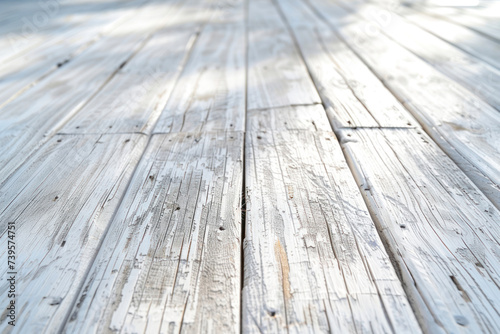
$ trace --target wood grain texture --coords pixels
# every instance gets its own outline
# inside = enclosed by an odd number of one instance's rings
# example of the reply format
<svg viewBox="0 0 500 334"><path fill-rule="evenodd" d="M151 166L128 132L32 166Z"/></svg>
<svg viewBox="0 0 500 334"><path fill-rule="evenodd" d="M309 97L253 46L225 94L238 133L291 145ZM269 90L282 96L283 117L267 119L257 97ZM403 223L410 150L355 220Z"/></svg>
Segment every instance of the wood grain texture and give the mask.
<svg viewBox="0 0 500 334"><path fill-rule="evenodd" d="M237 131L243 131L245 122L245 51L246 47L245 38L245 27L241 24L230 24L224 25L217 24L206 26L199 37L188 60L162 113L155 128L153 133L218 131L216 130Z"/></svg>
<svg viewBox="0 0 500 334"><path fill-rule="evenodd" d="M437 333L494 333L499 331L500 325L499 307L500 295L499 283L500 249L498 241L500 236L500 213L494 206L454 163L427 135L417 130L360 129L351 131L342 130L342 144L352 170L369 207L399 266L405 286L426 330Z"/></svg>
<svg viewBox="0 0 500 334"><path fill-rule="evenodd" d="M500 26L496 19L470 15L456 8L445 8L421 6L416 7L427 13L438 17L441 19L447 20L465 26L486 36L489 38L500 42Z"/></svg>
<svg viewBox="0 0 500 334"><path fill-rule="evenodd" d="M126 135L104 136L95 135L91 136L55 136L0 187L0 243L7 245L7 222L14 222L16 227L16 290L17 296L16 301L18 320L15 327L9 326L3 312L0 329L3 333L55 333L61 328L70 312L78 292L116 209L126 188L134 168L146 144L145 135ZM5 265L1 270L0 291L8 291L7 270ZM7 264L7 246L0 249L0 259Z"/></svg>
<svg viewBox="0 0 500 334"><path fill-rule="evenodd" d="M319 131L331 131L331 127L326 116L325 110L322 105L313 105L309 106L301 106L266 109L261 110L257 109L247 111L247 123L246 130L250 132L259 131L281 131L296 130Z"/></svg>
<svg viewBox="0 0 500 334"><path fill-rule="evenodd" d="M56 28L45 27L39 31L35 25L32 26L33 32L29 29L32 17L28 16L19 19L26 23L27 33L11 36L8 41L9 45L2 46L0 41L0 48L4 56L6 50L10 50L15 55L2 61L0 67L0 106L14 99L24 91L35 85L45 77L76 57L86 49L98 41L105 35L136 12L142 1L138 0L125 5L115 2L97 6L89 6L80 15L76 14L60 17L56 16L49 19L48 26L53 21L57 22ZM33 46L21 52L16 51L26 44ZM53 9L54 12L61 12L65 8L61 5L59 10ZM39 6L39 15L44 13ZM101 15L95 15L95 11L99 11ZM109 10L111 5L114 10ZM52 2L52 6L56 3Z"/></svg>
<svg viewBox="0 0 500 334"><path fill-rule="evenodd" d="M44 81L15 100L0 109L0 154L2 158L0 165L0 184L11 173L31 154L84 106L103 87L119 68L125 62L139 49L151 33L159 29L165 24L164 16L171 8L167 6L162 7L158 4L146 7L135 14L134 20L127 25L120 26L98 43L89 48L76 59L60 70L44 79Z"/></svg>
<svg viewBox="0 0 500 334"><path fill-rule="evenodd" d="M390 15L390 21L386 24L379 24L380 30L389 37L427 62L437 69L469 90L500 111L500 70L470 55L447 43L430 33L407 21L392 11L388 11L381 7L369 5L355 7L356 13L369 20L375 17L379 17L383 15Z"/></svg>
<svg viewBox="0 0 500 334"><path fill-rule="evenodd" d="M499 209L500 207L500 139L500 113L471 92L439 72L416 56L382 34L367 34L364 21L342 24L343 18L350 15L332 3L327 3L322 0L313 0L316 8L331 25L339 31L343 38L405 106L419 122L426 131L457 163Z"/></svg>
<svg viewBox="0 0 500 334"><path fill-rule="evenodd" d="M248 61L248 109L259 109L279 107L294 105L308 105L321 102L320 98L288 30L271 0L253 0L249 2Z"/></svg>
<svg viewBox="0 0 500 334"><path fill-rule="evenodd" d="M65 329L66 333L95 333L110 332L133 333L176 333L181 331L191 333L237 333L240 326L240 297L241 201L243 170L243 134L233 132L221 133L190 134L186 133L154 135L141 161L86 281L78 302Z"/></svg>
<svg viewBox="0 0 500 334"><path fill-rule="evenodd" d="M163 109L171 93L176 80L185 63L196 37L196 29L181 31L173 30L169 28L158 32L123 68L118 71L107 85L69 122L61 129L59 133L104 133L137 132L150 133L155 123Z"/></svg>
<svg viewBox="0 0 500 334"><path fill-rule="evenodd" d="M415 127L417 123L409 113L370 70L344 42L324 23L301 1L291 0L293 1L279 0L280 7L291 27L307 65L325 106L331 122L335 128L350 127Z"/></svg>
<svg viewBox="0 0 500 334"><path fill-rule="evenodd" d="M22 7L6 1L2 2L2 13L8 17L0 22L0 62L5 63L23 56L34 49L42 49L43 45L52 44L59 36L79 27L86 20L91 20L96 25L95 16L91 14L96 11L102 13L101 22L105 22L108 14L115 15L120 13L126 6L139 6L144 0L131 1L127 3L119 0L101 1L103 2L87 1L70 2L66 1L22 1L26 5ZM16 6L17 10L11 11Z"/></svg>
<svg viewBox="0 0 500 334"><path fill-rule="evenodd" d="M454 23L415 11L406 9L398 12L407 19L446 41L499 69L500 69L500 60L498 56L500 53L500 44L484 36L458 24Z"/></svg>
<svg viewBox="0 0 500 334"><path fill-rule="evenodd" d="M286 131L282 132L248 132L246 138L246 230L244 246L243 332L302 333L331 332L335 333L404 332L421 332L394 270L345 161L336 138L331 132Z"/></svg>

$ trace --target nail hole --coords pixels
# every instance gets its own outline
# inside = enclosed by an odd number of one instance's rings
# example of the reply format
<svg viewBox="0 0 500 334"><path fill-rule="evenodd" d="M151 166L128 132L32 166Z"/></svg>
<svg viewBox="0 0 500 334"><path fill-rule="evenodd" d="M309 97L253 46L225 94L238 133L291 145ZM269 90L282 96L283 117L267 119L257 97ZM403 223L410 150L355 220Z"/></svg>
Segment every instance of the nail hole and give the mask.
<svg viewBox="0 0 500 334"><path fill-rule="evenodd" d="M58 144L59 143L63 141L60 139L57 140Z"/></svg>
<svg viewBox="0 0 500 334"><path fill-rule="evenodd" d="M224 231L226 229L222 226L220 226L219 229L220 231Z"/></svg>
<svg viewBox="0 0 500 334"><path fill-rule="evenodd" d="M61 247L65 247L64 246L66 242L65 240L61 243Z"/></svg>
<svg viewBox="0 0 500 334"><path fill-rule="evenodd" d="M149 178L150 180L154 180L154 175L150 175Z"/></svg>
<svg viewBox="0 0 500 334"><path fill-rule="evenodd" d="M176 211L180 210L180 206L177 206L175 210Z"/></svg>
<svg viewBox="0 0 500 334"><path fill-rule="evenodd" d="M127 139L126 138L125 143L127 143L131 140L129 139Z"/></svg>

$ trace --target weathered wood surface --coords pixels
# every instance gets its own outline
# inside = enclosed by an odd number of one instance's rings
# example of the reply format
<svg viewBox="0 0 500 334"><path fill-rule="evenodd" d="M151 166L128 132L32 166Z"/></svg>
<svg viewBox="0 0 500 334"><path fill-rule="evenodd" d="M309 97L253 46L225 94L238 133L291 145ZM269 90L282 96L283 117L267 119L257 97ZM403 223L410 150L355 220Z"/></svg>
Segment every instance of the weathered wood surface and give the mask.
<svg viewBox="0 0 500 334"><path fill-rule="evenodd" d="M112 31L109 35L88 49L76 59L50 76L15 100L0 109L0 154L2 158L0 165L0 184L11 173L31 154L73 116L98 93L124 62L128 61L140 49L151 34L165 25L164 15L169 12L170 6L151 5L137 12L133 21Z"/></svg>
<svg viewBox="0 0 500 334"><path fill-rule="evenodd" d="M245 27L241 24L215 24L206 26L199 36L188 61L182 72L154 130L155 133L215 131L219 130L234 131L243 131L245 122Z"/></svg>
<svg viewBox="0 0 500 334"><path fill-rule="evenodd" d="M495 207L439 147L426 135L418 130L370 129L342 130L342 144L352 170L368 204L374 218L397 262L407 291L425 329L430 332L463 333L483 333L500 331L500 292L499 259L500 213Z"/></svg>
<svg viewBox="0 0 500 334"><path fill-rule="evenodd" d="M347 45L339 38L337 34L318 18L304 2L293 0L289 1L279 0L280 8L287 20L293 32L309 70L325 106L330 119L335 128L350 127L415 127L417 123L401 104Z"/></svg>
<svg viewBox="0 0 500 334"><path fill-rule="evenodd" d="M9 220L18 223L19 323L13 329L0 320L0 331L62 333L281 332L396 333L417 332L500 332L498 256L500 192L500 113L479 97L496 106L495 83L480 92L482 78L494 72L495 40L467 28L443 21L459 38L430 31L441 40L397 16L413 12L391 6L392 24L387 25L383 15L368 15L366 8L378 8L359 0L191 0L185 1L74 0L63 4L82 11L77 15L58 13L65 21L53 21L43 36L0 67L0 244L7 239L5 229ZM28 6L16 3L7 15L0 12L0 43ZM472 20L494 28L494 15L478 10ZM458 71L449 66L450 57L461 61ZM467 49L483 41L485 52ZM72 60L55 68L54 59ZM377 6L390 5L390 1L376 0ZM343 153L332 127L342 139ZM6 287L3 269L0 287ZM8 255L0 249L0 262Z"/></svg>
<svg viewBox="0 0 500 334"><path fill-rule="evenodd" d="M452 8L417 6L418 9L435 16L441 19L450 21L467 27L482 34L500 43L500 24L498 23L498 19L470 15L459 9Z"/></svg>
<svg viewBox="0 0 500 334"><path fill-rule="evenodd" d="M261 109L297 105L308 105L322 102L303 62L291 36L272 1L268 0L253 0L249 2L248 25L248 96L247 109Z"/></svg>
<svg viewBox="0 0 500 334"><path fill-rule="evenodd" d="M407 21L393 11L388 11L381 7L370 5L359 6L353 7L357 14L369 20L374 17L380 17L383 15L389 15L390 17L386 23L379 24L380 31L388 36L410 51L424 60L440 71L456 81L500 111L500 70L466 53L436 37L430 33Z"/></svg>
<svg viewBox="0 0 500 334"><path fill-rule="evenodd" d="M129 62L114 75L110 82L61 129L59 133L106 133L137 132L150 133L155 123L166 104L177 78L185 63L196 37L196 28L179 31L168 28L157 33L152 38Z"/></svg>
<svg viewBox="0 0 500 334"><path fill-rule="evenodd" d="M500 69L500 43L473 31L458 24L434 17L430 15L426 15L414 10L406 10L397 11L413 23L443 39L461 49L499 69Z"/></svg>
<svg viewBox="0 0 500 334"><path fill-rule="evenodd" d="M336 138L331 132L293 131L278 132L248 132L246 138L245 169L246 191L246 230L244 247L243 332L302 333L332 332L336 333L401 332L421 332L411 308L386 252L345 161Z"/></svg>
<svg viewBox="0 0 500 334"><path fill-rule="evenodd" d="M500 113L471 92L439 72L416 56L382 34L367 34L365 22L355 20L351 23L344 23L352 19L352 15L337 5L320 0L312 0L316 9L342 36L344 41L349 44L391 91L405 106L446 153L450 155L496 206L500 209L500 136Z"/></svg>
<svg viewBox="0 0 500 334"><path fill-rule="evenodd" d="M240 302L241 199L243 176L243 134L235 132L191 134L187 133L154 135L142 159L85 283L81 294L64 331L68 333L95 333L110 332L133 333L167 333L190 332L237 333L240 327Z"/></svg>
<svg viewBox="0 0 500 334"><path fill-rule="evenodd" d="M331 127L328 119L326 116L325 110L322 105L312 105L310 106L300 106L265 109L256 109L247 111L246 120L246 131L252 132L259 131L263 132L270 131L306 130L309 131L331 131Z"/></svg>
<svg viewBox="0 0 500 334"><path fill-rule="evenodd" d="M92 7L86 9L91 13L70 18L74 22L70 28L63 20L63 25L54 31L48 32L44 30L42 34L38 32L33 35L20 36L21 42L26 38L26 44L39 35L43 36L45 41L21 54L17 54L11 59L2 61L0 68L0 106L19 96L22 92L37 84L42 79L76 57L89 47L98 41L119 24L128 24L128 19L137 12L137 4L131 8L118 8L114 3L115 10L106 11L106 7L101 6L96 8ZM13 50L16 46L5 45L4 49ZM99 16L94 15L94 10L101 12ZM136 1L132 3L140 3Z"/></svg>
<svg viewBox="0 0 500 334"><path fill-rule="evenodd" d="M131 9L138 9L146 0L139 0L126 1L118 0L110 0L101 2L91 1L37 1L30 4L23 10L19 11L18 15L8 14L9 18L0 23L0 61L7 62L20 57L36 49L40 50L56 41L64 43L61 37L66 36L71 36L72 31L78 31L82 25L88 25L87 19L99 28L99 24L108 23L110 18L120 16ZM2 11L6 11L14 5L2 1ZM101 14L99 18L95 15L96 11Z"/></svg>
<svg viewBox="0 0 500 334"><path fill-rule="evenodd" d="M90 266L95 256L115 210L119 204L135 166L146 144L146 137L141 135L89 136L55 136L48 142L7 181L0 187L0 243L5 246L0 249L0 260L7 264L7 222L14 222L16 230L16 303L18 319L15 327L8 325L2 310L0 330L5 333L55 333L63 326ZM8 291L7 266L0 268L0 291Z"/></svg>

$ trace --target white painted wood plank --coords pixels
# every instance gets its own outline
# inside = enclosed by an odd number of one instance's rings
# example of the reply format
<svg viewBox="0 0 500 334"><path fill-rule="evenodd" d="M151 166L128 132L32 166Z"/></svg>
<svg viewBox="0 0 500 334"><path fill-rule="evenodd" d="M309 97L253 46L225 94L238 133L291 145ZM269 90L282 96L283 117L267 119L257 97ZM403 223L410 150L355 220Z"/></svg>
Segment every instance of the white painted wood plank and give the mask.
<svg viewBox="0 0 500 334"><path fill-rule="evenodd" d="M320 98L296 47L292 38L272 1L268 0L253 0L249 2L248 63L248 109L258 109L280 107L294 105L307 105L321 102Z"/></svg>
<svg viewBox="0 0 500 334"><path fill-rule="evenodd" d="M292 1L280 0L279 4L292 29L308 68L321 96L331 122L336 128L347 127L415 127L417 123L409 113L349 47L324 23L301 1Z"/></svg>
<svg viewBox="0 0 500 334"><path fill-rule="evenodd" d="M0 60L2 64L9 63L23 57L37 49L40 50L48 45L56 43L65 43L64 36L71 36L70 32L80 30L82 26L88 26L91 20L96 29L105 22L112 22L107 19L116 15L120 15L132 9L138 9L146 0L136 0L128 1L114 0L98 2L92 1L69 2L44 0L35 2L16 15L9 15L9 22L0 24Z"/></svg>
<svg viewBox="0 0 500 334"><path fill-rule="evenodd" d="M74 15L69 23L65 23L54 31L46 33L50 36L42 35L43 41L22 54L17 54L9 60L2 61L0 67L0 106L19 96L22 92L37 84L42 79L79 55L87 48L98 41L119 24L124 24L128 18L136 13L138 5L127 8L117 8L116 3L113 10L99 7L95 8L91 7L81 15ZM28 35L24 37L18 39L26 38L29 43L34 36ZM17 47L4 45L4 48L12 49ZM100 15L94 14L96 10Z"/></svg>
<svg viewBox="0 0 500 334"><path fill-rule="evenodd" d="M84 106L108 81L124 62L140 49L150 34L159 29L165 24L164 16L169 12L170 7L159 4L146 7L135 15L133 21L114 30L107 36L59 71L48 77L41 83L18 98L0 109L0 154L2 158L0 165L0 184L11 173L31 154Z"/></svg>
<svg viewBox="0 0 500 334"><path fill-rule="evenodd" d="M0 325L1 332L18 333L55 333L61 328L70 312L78 292L116 209L125 190L134 168L146 144L146 137L141 135L126 135L104 136L94 135L90 136L55 136L48 142L6 182L0 187L0 244L7 245L7 222L15 222L16 237L16 294L17 320L15 328L8 324L3 316ZM7 266L0 268L0 290L8 291ZM7 247L1 247L0 259L7 264Z"/></svg>
<svg viewBox="0 0 500 334"><path fill-rule="evenodd" d="M459 10L451 8L445 8L421 6L416 7L425 12L438 17L442 19L445 19L455 23L460 24L478 32L500 43L500 25L495 19L473 16L466 13L460 12Z"/></svg>
<svg viewBox="0 0 500 334"><path fill-rule="evenodd" d="M313 105L309 106L301 106L266 109L255 109L247 111L247 121L246 131L252 132L257 131L281 131L296 130L319 131L331 131L331 127L325 111L322 105Z"/></svg>
<svg viewBox="0 0 500 334"><path fill-rule="evenodd" d="M470 55L447 43L428 32L406 21L394 12L385 10L384 8L370 5L354 7L355 12L368 20L385 15L390 15L390 21L386 24L379 24L380 30L385 34L448 76L456 81L500 111L500 70Z"/></svg>
<svg viewBox="0 0 500 334"><path fill-rule="evenodd" d="M500 291L498 287L500 283L500 249L498 241L500 237L500 213L494 206L454 163L428 136L417 130L371 129L341 130L344 151L374 218L388 243L401 272L406 288L427 331L451 333L494 333L500 331Z"/></svg>
<svg viewBox="0 0 500 334"><path fill-rule="evenodd" d="M154 129L154 133L218 131L217 130L244 131L245 99L245 54L246 46L244 25L240 24L216 24L206 26L197 40L189 59L181 74L169 99Z"/></svg>
<svg viewBox="0 0 500 334"><path fill-rule="evenodd" d="M61 129L59 133L104 133L137 132L150 133L170 95L176 80L185 63L196 37L196 28L180 31L169 28L157 33L110 81L78 114Z"/></svg>
<svg viewBox="0 0 500 334"><path fill-rule="evenodd" d="M313 0L318 13L324 13L323 17L343 36L343 40L348 43L413 115L431 136L454 160L496 206L500 208L500 140L500 113L473 94L382 34L366 34L367 22L355 22L351 24L342 25L343 20L349 19L349 14L334 4L319 0Z"/></svg>
<svg viewBox="0 0 500 334"><path fill-rule="evenodd" d="M246 230L244 246L243 332L302 333L330 332L334 333L411 332L421 332L400 283L345 161L336 137L330 132L294 131L279 132L248 132L246 138Z"/></svg>
<svg viewBox="0 0 500 334"><path fill-rule="evenodd" d="M141 161L86 281L78 302L65 329L66 333L95 333L110 332L133 333L177 333L181 331L189 333L237 333L240 327L241 221L241 201L243 169L243 133L226 132L196 134L183 133L154 135Z"/></svg>
<svg viewBox="0 0 500 334"><path fill-rule="evenodd" d="M460 25L428 15L423 14L413 10L407 9L399 12L407 19L413 23L447 41L476 57L500 69L500 44L486 37Z"/></svg>

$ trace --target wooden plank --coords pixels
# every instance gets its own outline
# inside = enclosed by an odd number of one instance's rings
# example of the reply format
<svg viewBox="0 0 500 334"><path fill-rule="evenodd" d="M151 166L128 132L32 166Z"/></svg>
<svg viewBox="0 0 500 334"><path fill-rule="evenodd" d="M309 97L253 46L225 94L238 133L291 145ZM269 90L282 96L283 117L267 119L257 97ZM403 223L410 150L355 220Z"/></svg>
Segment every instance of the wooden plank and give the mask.
<svg viewBox="0 0 500 334"><path fill-rule="evenodd" d="M154 129L154 133L217 131L219 130L234 131L244 131L245 97L245 29L242 24L216 24L209 25L202 31L166 105Z"/></svg>
<svg viewBox="0 0 500 334"><path fill-rule="evenodd" d="M341 25L342 20L349 15L333 3L327 3L322 0L314 0L314 5L322 17L340 32L343 38L374 72L415 117L427 132L476 184L495 205L500 208L500 144L500 115L498 111L458 84L440 73L429 65L382 34L366 34L364 22Z"/></svg>
<svg viewBox="0 0 500 334"><path fill-rule="evenodd" d="M302 333L330 332L334 333L403 332L421 332L400 283L345 161L336 137L330 132L294 131L278 132L246 132L246 230L244 247L243 332Z"/></svg>
<svg viewBox="0 0 500 334"><path fill-rule="evenodd" d="M82 292L65 329L66 332L95 333L109 332L140 333L188 332L237 333L240 327L240 299L241 201L243 169L243 133L227 132L197 134L181 133L162 135L154 135L141 161L86 281Z"/></svg>
<svg viewBox="0 0 500 334"><path fill-rule="evenodd" d="M151 33L161 28L165 23L164 17L169 11L170 7L157 4L146 7L134 16L134 20L125 25L119 27L104 39L87 50L71 63L47 78L41 83L18 98L0 109L0 153L3 159L0 163L0 184L11 173L31 154L86 104L103 87L119 68L123 64L141 48Z"/></svg>
<svg viewBox="0 0 500 334"><path fill-rule="evenodd" d="M494 206L454 163L428 136L417 130L373 129L341 130L344 151L374 218L399 266L406 289L427 332L464 333L493 333L500 331L500 289L499 261L500 213Z"/></svg>
<svg viewBox="0 0 500 334"><path fill-rule="evenodd" d="M0 107L18 96L24 91L35 85L45 77L57 70L62 66L72 60L115 28L137 12L137 7L127 8L118 8L106 11L101 7L94 8L89 6L90 14L84 15L76 15L76 19L71 17L71 25L65 24L51 32L47 32L48 36L43 34L44 41L34 46L29 50L21 54L17 54L9 60L4 60L0 66ZM100 15L95 15L94 10L100 11ZM5 45L6 50L14 47ZM31 36L26 37L31 44Z"/></svg>
<svg viewBox="0 0 500 334"><path fill-rule="evenodd" d="M107 136L94 135L90 136L55 136L10 178L0 189L0 243L7 245L8 236L7 229L8 222L14 222L15 228L16 258L15 262L16 280L16 301L17 321L14 328L7 323L10 319L2 316L0 327L1 332L32 333L54 333L61 329L69 313L106 230L125 190L134 168L146 144L146 137L141 135L123 135ZM0 268L0 289L8 292L7 265ZM0 249L0 259L7 264L7 246Z"/></svg>
<svg viewBox="0 0 500 334"><path fill-rule="evenodd" d="M495 19L490 19L482 17L478 17L464 13L459 10L451 8L428 7L418 6L417 8L427 13L438 17L467 27L482 34L491 39L497 41L495 42L500 42L500 26L497 22L495 25Z"/></svg>
<svg viewBox="0 0 500 334"><path fill-rule="evenodd" d="M61 129L59 133L104 133L137 132L150 133L169 97L178 76L188 56L196 37L196 28L183 31L173 30L169 27L156 34L152 38L111 80L78 114Z"/></svg>
<svg viewBox="0 0 500 334"><path fill-rule="evenodd" d="M112 0L99 2L91 1L69 2L44 0L31 4L15 15L9 15L9 22L5 22L0 25L0 61L4 64L25 57L27 53L38 49L38 51L47 46L56 43L65 43L65 37L71 36L71 32L80 30L82 26L87 26L87 29L95 29L106 22L110 24L112 16L116 18L125 13L141 6L144 0L123 1L119 0ZM6 9L12 5L5 5ZM93 24L89 26L88 21Z"/></svg>
<svg viewBox="0 0 500 334"><path fill-rule="evenodd" d="M325 109L320 105L314 105L310 106L305 106L289 107L266 109L255 109L247 111L247 123L246 130L251 132L256 131L281 131L296 130L319 131L331 131L331 127L325 113Z"/></svg>
<svg viewBox="0 0 500 334"><path fill-rule="evenodd" d="M276 8L270 0L256 0L249 2L248 63L248 109L259 109L280 107L294 105L308 105L322 102L318 94L290 34L282 20Z"/></svg>
<svg viewBox="0 0 500 334"><path fill-rule="evenodd" d="M24 92L43 81L48 76L56 72L79 56L84 56L89 48L102 40L116 29L123 29L123 26L135 24L134 17L138 11L143 13L144 9L131 7L123 10L111 10L100 15L91 15L84 17L85 23L79 25L62 33L57 37L22 55L4 64L0 68L0 107L19 97ZM172 1L164 7L175 8L175 0Z"/></svg>
<svg viewBox="0 0 500 334"><path fill-rule="evenodd" d="M500 70L468 54L445 42L415 25L407 22L401 17L395 13L376 6L368 5L356 7L356 13L368 20L374 17L379 17L384 14L390 16L390 23L379 25L381 31L395 41L421 58L483 99L498 110L500 110L500 96L498 93L500 90Z"/></svg>
<svg viewBox="0 0 500 334"><path fill-rule="evenodd" d="M279 0L280 7L290 25L307 65L325 106L331 122L336 128L349 127L415 127L417 123L409 113L349 47L324 23L318 20L317 16L301 1L291 1Z"/></svg>
<svg viewBox="0 0 500 334"><path fill-rule="evenodd" d="M499 69L500 69L500 60L498 56L500 53L500 44L469 29L454 23L428 15L425 15L416 11L407 9L399 12L407 19L413 23L445 40L459 48Z"/></svg>

